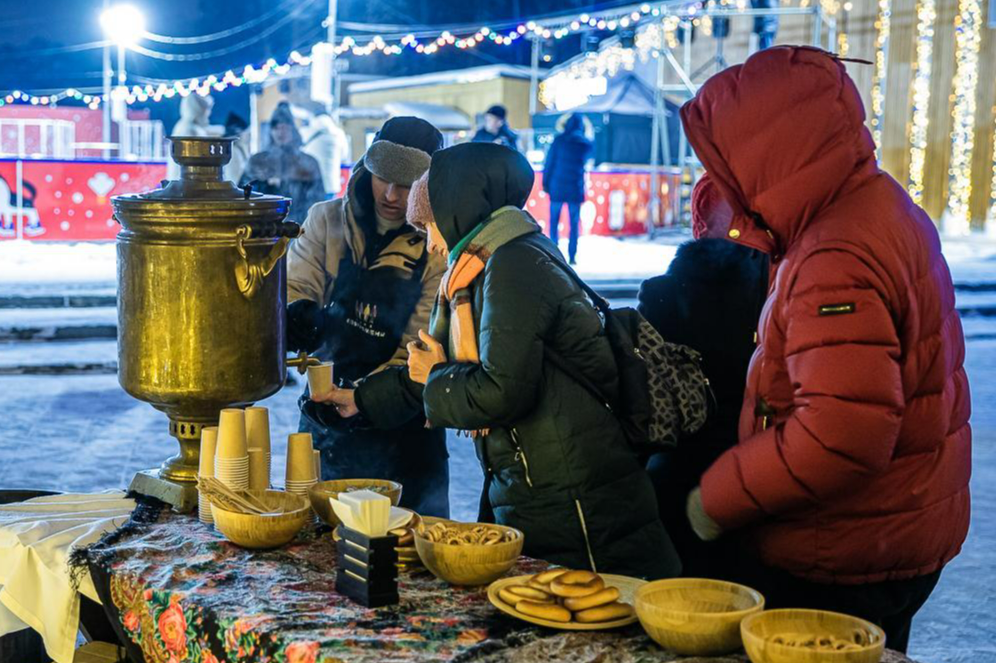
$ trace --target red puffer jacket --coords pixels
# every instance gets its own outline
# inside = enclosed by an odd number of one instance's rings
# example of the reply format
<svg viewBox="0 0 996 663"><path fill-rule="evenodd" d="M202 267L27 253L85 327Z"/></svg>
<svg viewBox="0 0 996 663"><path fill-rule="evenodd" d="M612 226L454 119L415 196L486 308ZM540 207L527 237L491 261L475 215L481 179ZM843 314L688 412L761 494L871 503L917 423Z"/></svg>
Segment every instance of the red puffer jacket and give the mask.
<svg viewBox="0 0 996 663"><path fill-rule="evenodd" d="M700 482L705 511L725 529L743 528L762 563L816 582L855 584L912 577L936 571L957 554L969 528L971 459L970 396L964 365L964 340L950 274L933 224L896 181L878 169L859 94L839 61L817 49L782 47L766 50L710 79L681 112L690 143L735 212L728 236L770 253L778 271L761 318L759 345L750 369L738 445L720 458Z"/></svg>

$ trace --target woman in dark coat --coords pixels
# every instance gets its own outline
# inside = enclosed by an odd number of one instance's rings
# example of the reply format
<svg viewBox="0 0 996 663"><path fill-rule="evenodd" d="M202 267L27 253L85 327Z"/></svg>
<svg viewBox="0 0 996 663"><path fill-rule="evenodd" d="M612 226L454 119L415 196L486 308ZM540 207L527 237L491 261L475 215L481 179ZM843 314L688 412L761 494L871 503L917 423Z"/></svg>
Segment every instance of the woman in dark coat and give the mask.
<svg viewBox="0 0 996 663"><path fill-rule="evenodd" d="M558 243L559 223L563 206L567 205L569 221L569 244L568 255L570 264L575 265L578 241L581 206L585 199L585 165L593 151L593 144L585 135L583 115L572 114L567 120L561 133L556 136L548 152L543 172L543 188L550 198L550 237L554 244Z"/></svg>
<svg viewBox="0 0 996 663"><path fill-rule="evenodd" d="M733 213L725 204L708 176L700 180L693 193L692 206L694 241L683 244L665 274L643 282L639 295L639 310L667 341L692 347L703 356L703 371L709 379L717 405L703 429L681 440L676 449L654 454L646 465L656 490L662 519L677 548L686 575L698 577L722 577L727 563L723 556L730 545L703 542L693 533L685 513L686 495L698 485L699 478L723 452L735 445L750 360L755 348L755 334L768 283L768 257L761 252L724 240Z"/></svg>
<svg viewBox="0 0 996 663"><path fill-rule="evenodd" d="M434 221L427 223L431 247L446 246L449 268L443 279L429 334L422 333L423 348L410 347L409 371L413 381L425 383L423 396L427 418L431 426L470 431L486 476L483 516L525 532L525 554L570 567L654 578L673 576L681 570L674 549L658 516L653 488L613 414L582 386L544 359L554 350L612 397L618 388L617 366L597 312L567 271L560 254L523 209L535 177L524 157L506 148L487 144L463 144L435 153L428 176L428 199Z"/></svg>

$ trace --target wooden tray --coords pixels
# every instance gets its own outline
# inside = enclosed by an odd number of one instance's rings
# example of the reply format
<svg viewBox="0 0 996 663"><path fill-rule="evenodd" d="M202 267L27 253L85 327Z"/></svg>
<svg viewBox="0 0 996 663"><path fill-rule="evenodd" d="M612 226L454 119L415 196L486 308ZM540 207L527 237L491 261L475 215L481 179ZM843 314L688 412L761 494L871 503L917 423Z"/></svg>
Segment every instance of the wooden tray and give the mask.
<svg viewBox="0 0 996 663"><path fill-rule="evenodd" d="M493 605L506 614L527 622L554 629L583 631L588 630L602 630L616 628L634 623L638 621L635 611L630 617L606 622L593 623L561 622L547 620L520 613L511 605L501 600L498 593L503 588L516 585L525 585L533 575L526 575L499 579L488 586L488 598ZM616 587L620 593L619 601L633 605L635 593L641 586L646 585L647 581L632 577L610 574L599 574L603 579L607 587Z"/></svg>

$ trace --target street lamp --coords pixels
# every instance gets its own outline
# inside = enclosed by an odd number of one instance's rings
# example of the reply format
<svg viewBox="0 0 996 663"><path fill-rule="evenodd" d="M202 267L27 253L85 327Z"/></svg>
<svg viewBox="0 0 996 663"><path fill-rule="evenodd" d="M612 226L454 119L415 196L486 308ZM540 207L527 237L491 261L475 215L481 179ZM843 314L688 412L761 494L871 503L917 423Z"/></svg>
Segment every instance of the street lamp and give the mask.
<svg viewBox="0 0 996 663"><path fill-rule="evenodd" d="M106 36L118 46L118 85L124 85L126 81L125 62L125 52L128 47L135 45L145 32L145 22L143 14L135 7L131 5L124 4L107 7L100 15L100 24Z"/></svg>
<svg viewBox="0 0 996 663"><path fill-rule="evenodd" d="M106 37L118 47L118 85L121 90L125 90L126 78L126 48L135 45L145 32L145 20L142 12L132 5L124 4L109 6L108 1L104 0L104 8L99 18L100 25ZM109 52L105 46L104 55L104 132L103 141L106 145L110 142L111 98L110 88L112 76ZM117 103L124 104L123 94L119 94ZM109 158L109 150L105 146L104 157ZM127 113L122 107L120 114L122 118Z"/></svg>

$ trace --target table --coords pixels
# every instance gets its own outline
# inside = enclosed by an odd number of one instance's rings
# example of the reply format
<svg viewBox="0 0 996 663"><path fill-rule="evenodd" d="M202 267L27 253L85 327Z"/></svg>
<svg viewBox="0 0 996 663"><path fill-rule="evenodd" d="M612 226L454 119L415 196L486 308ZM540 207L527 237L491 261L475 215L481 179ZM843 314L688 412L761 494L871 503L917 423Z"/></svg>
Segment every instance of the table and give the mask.
<svg viewBox="0 0 996 663"><path fill-rule="evenodd" d="M682 658L666 652L646 637L638 625L603 633L558 632L536 627L502 614L488 602L485 588L455 588L425 572L404 574L400 579L401 604L370 611L334 593L335 548L329 530L305 530L293 543L274 551L249 551L236 547L194 517L176 514L155 503L142 503L129 524L86 551L85 559L106 610L134 662L150 663L419 663L440 661L501 663L551 661L634 663L663 663L679 660L702 663L743 663L745 655L714 658ZM543 561L521 558L512 574L534 573L547 567ZM884 663L910 663L907 658L889 651Z"/></svg>

